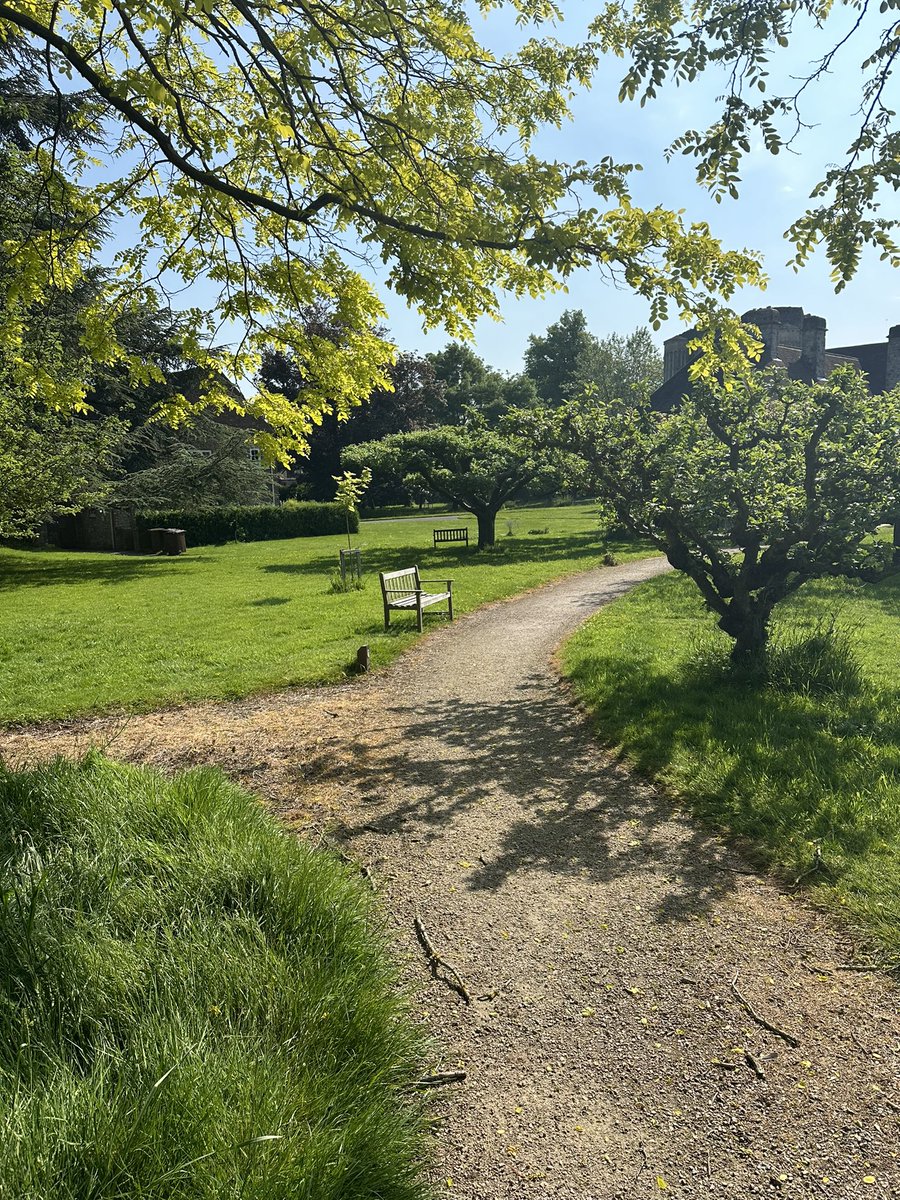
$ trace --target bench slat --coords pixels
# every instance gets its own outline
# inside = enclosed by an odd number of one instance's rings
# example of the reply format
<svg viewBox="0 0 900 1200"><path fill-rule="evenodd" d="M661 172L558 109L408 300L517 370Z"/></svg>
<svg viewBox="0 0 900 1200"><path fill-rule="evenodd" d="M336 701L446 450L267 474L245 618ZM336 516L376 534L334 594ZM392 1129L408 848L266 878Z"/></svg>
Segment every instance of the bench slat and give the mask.
<svg viewBox="0 0 900 1200"><path fill-rule="evenodd" d="M452 622L453 616L452 581L446 580L448 590L439 592L430 592L422 588L418 567L414 567L391 572L379 572L384 608L385 628L389 629L389 615L391 610L416 610L418 627L422 632L422 609L446 600L448 604L448 616Z"/></svg>

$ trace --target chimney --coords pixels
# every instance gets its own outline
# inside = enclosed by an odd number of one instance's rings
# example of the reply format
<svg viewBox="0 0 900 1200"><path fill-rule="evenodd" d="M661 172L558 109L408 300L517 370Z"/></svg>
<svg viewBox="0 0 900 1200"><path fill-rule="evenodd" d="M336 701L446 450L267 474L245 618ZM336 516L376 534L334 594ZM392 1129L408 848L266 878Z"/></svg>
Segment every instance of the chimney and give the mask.
<svg viewBox="0 0 900 1200"><path fill-rule="evenodd" d="M889 330L885 371L885 390L890 390L900 384L900 325L895 325Z"/></svg>
<svg viewBox="0 0 900 1200"><path fill-rule="evenodd" d="M809 315L804 318L802 325L802 357L809 373L811 382L826 378L826 364L825 349L827 329L827 324L824 318L817 316Z"/></svg>
<svg viewBox="0 0 900 1200"><path fill-rule="evenodd" d="M764 366L769 364L775 359L779 357L779 350L781 317L778 309L774 307L767 307L747 311L741 318L744 323L753 324L759 329L764 346L764 350L759 365Z"/></svg>
<svg viewBox="0 0 900 1200"><path fill-rule="evenodd" d="M665 340L664 345L664 356L663 383L672 378L683 367L687 365L689 358L687 348L688 344L695 335L695 330L678 334Z"/></svg>

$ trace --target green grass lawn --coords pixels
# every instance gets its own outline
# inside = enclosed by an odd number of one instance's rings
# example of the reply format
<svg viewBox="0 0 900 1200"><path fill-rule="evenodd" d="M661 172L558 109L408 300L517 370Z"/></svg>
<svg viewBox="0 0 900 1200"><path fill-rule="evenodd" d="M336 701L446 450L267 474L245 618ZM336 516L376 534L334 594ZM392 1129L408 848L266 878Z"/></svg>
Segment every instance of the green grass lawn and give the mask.
<svg viewBox="0 0 900 1200"><path fill-rule="evenodd" d="M125 768L91 754L83 763L58 762L21 775L0 771L0 1141L0 1196L7 1200L283 1200L423 1200L424 1112L410 1085L421 1077L425 1046L408 1013L370 892L358 873L282 831L255 800L209 769L167 779L148 769Z"/></svg>
<svg viewBox="0 0 900 1200"><path fill-rule="evenodd" d="M840 910L896 964L900 959L900 577L865 586L830 580L806 585L798 595L781 607L776 629L810 630L833 613L851 629L864 683L856 694L817 696L731 679L723 666L731 641L714 629L714 618L702 609L697 588L683 577L674 575L650 581L594 618L568 642L564 667L595 714L600 735L645 772L663 781L699 815L749 840L761 857L792 881L815 865L817 846L823 863L801 881L823 902Z"/></svg>
<svg viewBox="0 0 900 1200"><path fill-rule="evenodd" d="M460 547L432 549L432 528L447 523L446 518L365 522L353 543L363 549L365 590L338 595L329 591L329 574L337 568L340 536L202 547L175 558L0 549L0 723L25 722L121 708L142 709L195 699L233 697L296 684L314 684L343 678L360 644L369 643L374 666L386 664L415 638L415 617L395 613L390 634L384 633L378 571L419 564L423 576L452 576L457 613L599 562L598 521L593 505L513 510L497 518L498 545L488 553ZM620 558L642 552L633 546L610 545ZM428 615L425 621L434 625L444 618Z"/></svg>

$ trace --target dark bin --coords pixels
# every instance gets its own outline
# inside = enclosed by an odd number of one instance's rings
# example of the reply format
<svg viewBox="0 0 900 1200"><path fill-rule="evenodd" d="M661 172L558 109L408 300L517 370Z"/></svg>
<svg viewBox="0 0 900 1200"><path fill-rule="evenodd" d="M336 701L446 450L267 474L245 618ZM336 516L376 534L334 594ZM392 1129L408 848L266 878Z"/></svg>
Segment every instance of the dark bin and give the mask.
<svg viewBox="0 0 900 1200"><path fill-rule="evenodd" d="M181 529L170 529L162 529L162 550L168 555L172 556L181 554L186 551L186 537L185 530Z"/></svg>
<svg viewBox="0 0 900 1200"><path fill-rule="evenodd" d="M151 528L147 531L150 541L150 549L152 553L158 553L162 551L163 547L163 535L167 531L162 528Z"/></svg>

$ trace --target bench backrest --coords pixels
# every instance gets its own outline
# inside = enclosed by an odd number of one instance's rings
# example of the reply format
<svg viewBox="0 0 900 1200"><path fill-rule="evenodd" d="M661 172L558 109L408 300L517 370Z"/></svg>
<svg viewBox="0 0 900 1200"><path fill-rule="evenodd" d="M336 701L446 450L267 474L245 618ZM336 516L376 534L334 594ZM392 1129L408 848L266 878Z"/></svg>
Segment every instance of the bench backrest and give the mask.
<svg viewBox="0 0 900 1200"><path fill-rule="evenodd" d="M415 594L421 587L418 566L380 574L381 587L385 598L389 600L401 598Z"/></svg>
<svg viewBox="0 0 900 1200"><path fill-rule="evenodd" d="M439 529L434 529L433 533L434 539L434 543L456 541L464 541L468 542L468 528L465 526L458 526L453 528Z"/></svg>

